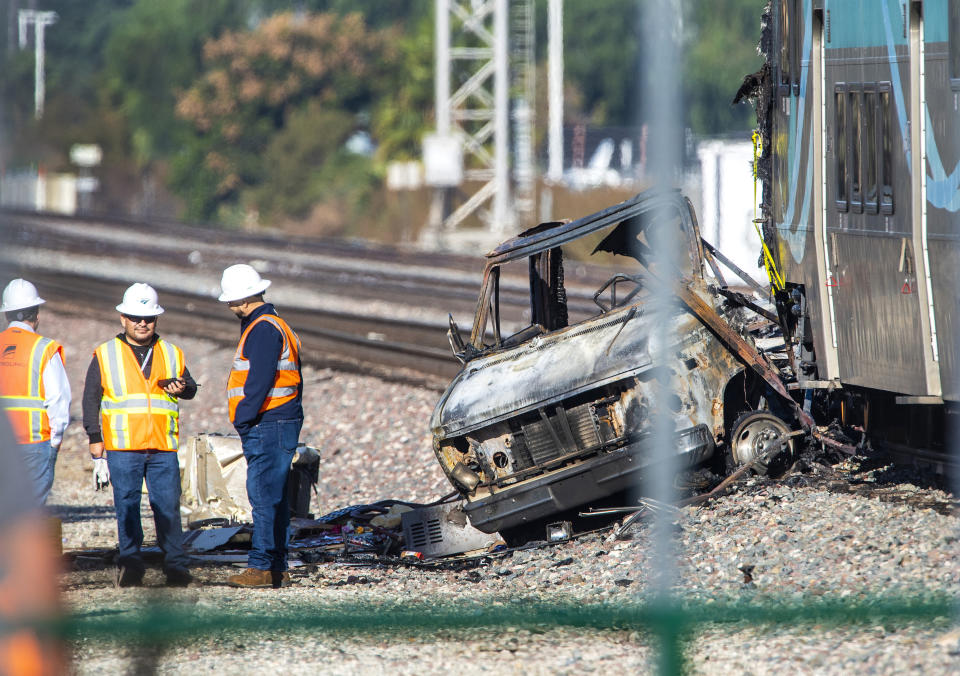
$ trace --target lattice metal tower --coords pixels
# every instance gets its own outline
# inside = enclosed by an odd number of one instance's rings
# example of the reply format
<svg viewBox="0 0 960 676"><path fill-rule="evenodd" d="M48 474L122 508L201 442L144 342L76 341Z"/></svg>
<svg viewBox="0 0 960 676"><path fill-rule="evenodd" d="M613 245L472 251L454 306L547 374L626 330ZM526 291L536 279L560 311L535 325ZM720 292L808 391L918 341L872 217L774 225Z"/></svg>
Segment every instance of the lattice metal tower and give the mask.
<svg viewBox="0 0 960 676"><path fill-rule="evenodd" d="M511 197L510 154L510 114L512 97L514 114L515 148L514 163L518 202L525 225L531 224L534 207L533 126L533 90L535 78L533 0L436 0L436 93L437 136L457 138L463 149L463 177L466 181L481 182L481 186L448 214L449 190L437 188L427 236L454 229L489 201L493 209L480 213L489 231L499 235L514 229L517 223L517 215Z"/></svg>

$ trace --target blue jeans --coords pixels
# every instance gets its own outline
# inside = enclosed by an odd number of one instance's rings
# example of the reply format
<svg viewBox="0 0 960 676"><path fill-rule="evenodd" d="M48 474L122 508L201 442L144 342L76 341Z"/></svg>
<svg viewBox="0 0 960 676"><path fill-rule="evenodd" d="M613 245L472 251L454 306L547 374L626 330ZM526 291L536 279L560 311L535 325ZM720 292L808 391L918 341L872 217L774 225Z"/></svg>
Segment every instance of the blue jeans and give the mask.
<svg viewBox="0 0 960 676"><path fill-rule="evenodd" d="M47 439L46 441L18 445L30 479L34 484L34 491L40 505L45 504L50 492L54 479L54 468L58 454Z"/></svg>
<svg viewBox="0 0 960 676"><path fill-rule="evenodd" d="M150 505L153 512L159 546L164 553L164 571L168 573L186 571L190 560L184 552L180 508L180 479L177 453L169 451L106 451L107 458L114 498L118 529L118 564L122 567L142 573L145 568L140 551L143 541L140 511L142 483L146 480Z"/></svg>
<svg viewBox="0 0 960 676"><path fill-rule="evenodd" d="M253 533L251 549L248 560L248 567L264 570L283 571L287 570L287 530L290 518L287 489L290 467L298 442L302 419L261 422L241 435L242 446L247 465L247 476L246 487L253 514Z"/></svg>

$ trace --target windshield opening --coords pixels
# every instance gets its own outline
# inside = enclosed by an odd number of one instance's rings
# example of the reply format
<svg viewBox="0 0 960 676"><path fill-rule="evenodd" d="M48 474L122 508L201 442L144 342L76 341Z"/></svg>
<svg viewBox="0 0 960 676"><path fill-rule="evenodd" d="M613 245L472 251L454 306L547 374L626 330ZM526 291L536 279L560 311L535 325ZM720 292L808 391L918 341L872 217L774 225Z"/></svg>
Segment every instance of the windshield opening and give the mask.
<svg viewBox="0 0 960 676"><path fill-rule="evenodd" d="M669 269L682 276L689 276L695 253L686 249L687 239L681 214L676 208L646 211L558 246L538 251L526 258L504 262L492 268L484 292L485 298L477 315L473 334L477 339L475 346L482 351L516 346L535 338L645 300L649 275L658 276L658 270Z"/></svg>

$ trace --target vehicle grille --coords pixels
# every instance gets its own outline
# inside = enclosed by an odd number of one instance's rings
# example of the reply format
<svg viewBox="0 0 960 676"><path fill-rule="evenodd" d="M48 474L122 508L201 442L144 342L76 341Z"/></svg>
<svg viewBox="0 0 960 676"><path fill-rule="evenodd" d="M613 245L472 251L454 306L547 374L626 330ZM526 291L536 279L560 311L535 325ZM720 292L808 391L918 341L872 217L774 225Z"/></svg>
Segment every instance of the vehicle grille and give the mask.
<svg viewBox="0 0 960 676"><path fill-rule="evenodd" d="M515 448L514 459L514 471L541 464L575 451L588 449L599 445L601 440L592 404L586 403L565 410L567 425L564 425L560 414L555 410L549 412L546 419L534 420L520 425L523 449Z"/></svg>

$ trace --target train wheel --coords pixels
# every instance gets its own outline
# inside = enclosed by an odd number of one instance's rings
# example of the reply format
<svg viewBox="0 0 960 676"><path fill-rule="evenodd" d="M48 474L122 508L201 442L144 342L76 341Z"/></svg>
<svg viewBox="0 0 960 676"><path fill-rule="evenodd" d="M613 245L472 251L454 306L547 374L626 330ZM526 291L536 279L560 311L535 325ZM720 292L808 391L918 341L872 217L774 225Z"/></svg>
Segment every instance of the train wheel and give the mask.
<svg viewBox="0 0 960 676"><path fill-rule="evenodd" d="M751 411L740 415L731 427L733 431L730 437L730 449L733 461L737 467L758 459L781 437L789 433L789 428L781 419L767 412ZM783 461L793 456L795 443L790 439L780 451L775 451L771 457L757 463L755 469L758 474L770 475L784 465Z"/></svg>

